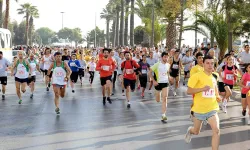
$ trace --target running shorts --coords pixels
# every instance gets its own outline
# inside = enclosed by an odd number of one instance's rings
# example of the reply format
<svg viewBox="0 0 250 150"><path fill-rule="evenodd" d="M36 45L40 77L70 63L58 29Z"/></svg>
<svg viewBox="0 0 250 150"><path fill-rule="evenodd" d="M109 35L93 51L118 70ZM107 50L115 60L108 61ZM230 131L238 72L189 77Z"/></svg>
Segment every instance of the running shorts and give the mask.
<svg viewBox="0 0 250 150"><path fill-rule="evenodd" d="M0 83L3 85L7 85L7 76L5 77L0 77Z"/></svg>
<svg viewBox="0 0 250 150"><path fill-rule="evenodd" d="M50 72L49 78L53 78L52 77L53 72L51 70L51 74ZM48 72L48 70L44 70L45 74L46 76Z"/></svg>
<svg viewBox="0 0 250 150"><path fill-rule="evenodd" d="M78 79L78 72L72 72L70 76L70 80L74 83L76 83Z"/></svg>
<svg viewBox="0 0 250 150"><path fill-rule="evenodd" d="M140 83L141 87L146 88L147 84L147 76L139 76Z"/></svg>
<svg viewBox="0 0 250 150"><path fill-rule="evenodd" d="M135 86L136 80L132 80L124 78L124 83L123 81L125 89L126 87L130 86L131 91L134 91L135 90Z"/></svg>
<svg viewBox="0 0 250 150"><path fill-rule="evenodd" d="M36 76L32 76L29 78L28 79L27 83L30 84L32 82L36 82Z"/></svg>
<svg viewBox="0 0 250 150"><path fill-rule="evenodd" d="M169 83L159 83L157 84L159 85L155 86L155 90L160 91L164 88L167 88L169 85Z"/></svg>
<svg viewBox="0 0 250 150"><path fill-rule="evenodd" d="M101 87L102 86L106 85L106 81L109 81L107 80L112 81L111 78L112 78L112 74L111 76L103 77L100 78L101 83Z"/></svg>

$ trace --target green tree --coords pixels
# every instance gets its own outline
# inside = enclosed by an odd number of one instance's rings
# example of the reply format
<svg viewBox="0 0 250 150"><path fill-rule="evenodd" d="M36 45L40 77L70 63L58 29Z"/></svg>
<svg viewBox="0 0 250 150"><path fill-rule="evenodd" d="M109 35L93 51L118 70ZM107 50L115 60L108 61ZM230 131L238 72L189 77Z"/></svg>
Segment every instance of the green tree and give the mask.
<svg viewBox="0 0 250 150"><path fill-rule="evenodd" d="M120 42L119 42L121 46L124 46L124 0L120 0L120 9L121 7L120 11L121 9L120 25L120 37L119 35L120 39Z"/></svg>
<svg viewBox="0 0 250 150"><path fill-rule="evenodd" d="M125 22L124 37L124 45L128 46L128 20L129 10L129 6L130 0L126 0L125 7Z"/></svg>
<svg viewBox="0 0 250 150"><path fill-rule="evenodd" d="M134 46L134 8L135 0L131 0L131 7L130 22L130 46Z"/></svg>
<svg viewBox="0 0 250 150"><path fill-rule="evenodd" d="M101 19L105 19L106 21L106 41L107 43L106 42L107 45L105 46L109 47L110 39L109 34L110 36L109 31L109 25L111 20L113 16L111 12L111 7L109 3L104 10L103 8L103 11L101 13L101 17L100 15Z"/></svg>
<svg viewBox="0 0 250 150"><path fill-rule="evenodd" d="M23 15L24 13L26 20L26 32L25 36L26 35L25 37L26 41L26 45L30 44L29 43L29 34L28 36L29 30L29 20L32 10L36 9L36 6L32 6L32 4L28 3L24 3L26 4L21 4L21 8L17 9L18 13L19 14Z"/></svg>
<svg viewBox="0 0 250 150"><path fill-rule="evenodd" d="M72 29L66 27L60 30L59 31L57 34L59 38L64 39L72 39L73 33Z"/></svg>
<svg viewBox="0 0 250 150"><path fill-rule="evenodd" d="M100 30L97 26L96 28L96 32L97 42L97 46L99 46L104 47L105 45L105 37L104 30ZM88 48L91 44L93 44L95 40L95 29L94 29L90 31L89 31L86 37L85 36L85 41L87 41Z"/></svg>
<svg viewBox="0 0 250 150"><path fill-rule="evenodd" d="M6 6L5 13L4 26L2 26L6 29L8 29L9 19L10 18L9 15L10 4L10 0L6 0ZM18 2L18 0L14 0L17 2ZM3 1L4 0L2 0L2 1ZM1 10L1 12L2 12L2 11ZM2 18L2 17L1 16L1 18Z"/></svg>
<svg viewBox="0 0 250 150"><path fill-rule="evenodd" d="M142 26L137 26L134 30L134 41L136 45L138 45L142 44L144 35L145 33L144 27Z"/></svg>
<svg viewBox="0 0 250 150"><path fill-rule="evenodd" d="M48 41L48 39L54 37L55 36L55 32L50 29L46 27L42 27L42 28L37 29L36 32L40 37L42 41L41 44L45 45L49 44Z"/></svg>
<svg viewBox="0 0 250 150"><path fill-rule="evenodd" d="M25 35L26 23L27 22L23 21L18 25L17 26L17 22L15 22L13 27L14 35L13 44L17 45L21 45L25 44Z"/></svg>
<svg viewBox="0 0 250 150"><path fill-rule="evenodd" d="M31 9L29 21L29 33L28 31L29 39L29 45L32 45L33 41L33 35L32 35L34 32L34 18L39 18L39 13L37 8L36 7L32 7Z"/></svg>

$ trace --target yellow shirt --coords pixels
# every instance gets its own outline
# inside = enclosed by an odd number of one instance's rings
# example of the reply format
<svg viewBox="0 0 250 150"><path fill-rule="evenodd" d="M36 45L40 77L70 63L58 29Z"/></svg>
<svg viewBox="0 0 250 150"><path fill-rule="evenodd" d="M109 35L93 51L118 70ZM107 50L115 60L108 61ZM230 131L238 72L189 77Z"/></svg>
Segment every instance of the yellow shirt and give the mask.
<svg viewBox="0 0 250 150"><path fill-rule="evenodd" d="M196 65L193 67L192 68L190 71L190 77L196 73L203 71L204 71L203 67L201 67L201 66L197 64L198 65Z"/></svg>
<svg viewBox="0 0 250 150"><path fill-rule="evenodd" d="M210 86L212 88L207 92L202 92L194 94L194 98L192 110L193 111L196 113L204 114L215 110L219 110L219 107L216 99L215 88L217 88L216 84L217 84L216 80L211 73L209 76L202 71L203 72L199 72L190 77L189 81L188 82L188 87L193 88L202 88L206 86Z"/></svg>
<svg viewBox="0 0 250 150"><path fill-rule="evenodd" d="M79 60L81 59L81 54L76 54L76 59Z"/></svg>

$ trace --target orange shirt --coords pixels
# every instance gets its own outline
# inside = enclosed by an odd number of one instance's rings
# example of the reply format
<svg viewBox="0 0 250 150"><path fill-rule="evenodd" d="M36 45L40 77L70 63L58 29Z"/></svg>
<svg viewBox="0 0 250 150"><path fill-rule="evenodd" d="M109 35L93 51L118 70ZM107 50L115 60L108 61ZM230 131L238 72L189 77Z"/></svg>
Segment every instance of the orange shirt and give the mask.
<svg viewBox="0 0 250 150"><path fill-rule="evenodd" d="M116 66L116 64L113 60L112 58L107 58L109 59L99 59L98 63L97 64L96 70L100 72L100 77L107 77L112 75L114 70L115 70Z"/></svg>

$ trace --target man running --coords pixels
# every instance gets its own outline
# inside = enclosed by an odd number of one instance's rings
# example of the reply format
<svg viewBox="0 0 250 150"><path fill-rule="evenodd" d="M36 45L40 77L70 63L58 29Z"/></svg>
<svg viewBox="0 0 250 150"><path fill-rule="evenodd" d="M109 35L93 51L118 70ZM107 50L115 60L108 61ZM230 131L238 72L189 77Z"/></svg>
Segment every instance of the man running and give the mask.
<svg viewBox="0 0 250 150"><path fill-rule="evenodd" d="M147 62L150 66L151 67L158 62L157 59L153 58L153 54L155 54L151 51L150 53L149 51L149 58L147 58ZM153 85L153 79L149 78L150 83L149 88L149 94L151 94L151 89ZM153 71L153 75L154 77L154 73Z"/></svg>
<svg viewBox="0 0 250 150"><path fill-rule="evenodd" d="M26 87L28 79L31 75L31 68L28 62L24 59L23 52L21 51L18 52L18 57L17 61L15 61L11 70L11 76L15 75L14 74L14 70L16 70L15 77L16 92L19 99L19 102L17 103L21 104L22 103L22 99L20 90L20 88L23 93L27 92L26 91Z"/></svg>
<svg viewBox="0 0 250 150"><path fill-rule="evenodd" d="M5 94L7 82L7 67L10 66L10 62L6 59L3 57L3 54L1 50L0 52L0 82L2 85L2 100L5 100Z"/></svg>
<svg viewBox="0 0 250 150"><path fill-rule="evenodd" d="M186 55L183 57L182 62L184 66L184 77L183 86L187 85L186 84L185 79L190 77L190 66L192 63L194 59L192 55L191 57L191 53L192 49L190 48L186 51Z"/></svg>
<svg viewBox="0 0 250 150"><path fill-rule="evenodd" d="M146 55L143 55L142 57L142 61L139 62L139 67L140 65L139 71L138 69L139 75L140 84L142 88L142 90L141 97L144 98L144 94L147 84L147 78L148 78L147 74L149 70L150 66L147 62L146 57L147 59Z"/></svg>
<svg viewBox="0 0 250 150"><path fill-rule="evenodd" d="M42 61L44 65L44 68L43 68L47 79L47 75L49 76L49 80L45 80L46 88L47 91L49 91L51 78L52 76L52 71L49 75L48 72L48 70L51 65L52 63L53 65L53 57L52 57L50 48L46 48L45 50L45 54Z"/></svg>
<svg viewBox="0 0 250 150"><path fill-rule="evenodd" d="M155 97L157 102L160 102L160 99L162 99L162 121L166 121L167 119L166 115L167 109L167 102L169 81L170 77L169 79L170 64L168 62L169 57L168 53L164 52L162 52L161 57L161 61L155 64L151 67L149 72L148 75L149 75L152 80L153 78L153 83L155 87L156 91L155 92ZM153 77L152 72L154 72L156 76L156 78ZM160 96L161 94L161 98Z"/></svg>
<svg viewBox="0 0 250 150"><path fill-rule="evenodd" d="M98 63L97 64L96 70L100 72L100 78L102 89L103 101L103 105L106 105L106 97L107 99L107 101L111 104L112 102L110 98L111 92L112 83L111 82L112 75L114 71L116 68L116 64L111 57L110 59L109 57L111 49L103 49L103 58L99 59ZM106 88L107 89L107 98L106 96Z"/></svg>
<svg viewBox="0 0 250 150"><path fill-rule="evenodd" d="M188 82L188 86L187 93L193 95L194 93L194 104L192 108L192 110L194 113L194 127L190 126L187 131L185 138L186 143L190 143L193 134L198 135L202 126L202 122L206 120L207 120L210 125L212 129L213 134L212 139L212 149L214 150L218 150L219 146L220 133L219 124L219 118L217 112L219 109L218 102L217 104L217 99L221 99L220 98L217 86L217 82L215 78L213 77L212 73L214 69L214 60L211 56L207 56L203 58L204 66L204 71L199 72L191 76Z"/></svg>
<svg viewBox="0 0 250 150"><path fill-rule="evenodd" d="M54 63L51 64L49 69L48 70L48 75L49 73L50 75L52 68L53 70L52 77L52 81L53 89L55 97L54 100L56 108L55 111L58 114L60 114L59 101L59 97L63 98L65 95L66 89L66 85L70 77L71 71L67 63L62 61L62 56L60 52L56 52L54 55L55 59ZM50 80L49 74L48 76L47 74L47 80Z"/></svg>
<svg viewBox="0 0 250 150"><path fill-rule="evenodd" d="M68 66L70 67L72 74L71 72L70 79L70 84L72 89L72 93L75 93L74 84L77 82L78 78L79 67L81 67L79 62L76 58L76 54L75 53L71 55L71 59L72 60L68 61Z"/></svg>
<svg viewBox="0 0 250 150"><path fill-rule="evenodd" d="M121 70L121 66L122 62L124 62L126 60L124 54L124 52L120 52L119 57L120 55L118 62L117 61L118 67L118 76L121 84L122 90L122 95L125 96L124 91L125 87L124 89L123 78L123 71Z"/></svg>
<svg viewBox="0 0 250 150"><path fill-rule="evenodd" d="M138 63L134 60L131 59L132 57L131 53L127 51L123 54L125 54L126 61L125 61L121 64L121 68L123 72L124 76L123 77L124 81L123 79L124 86L126 90L127 107L128 108L132 107L131 106L130 99L131 101L130 90L133 92L135 90L136 78L136 73L134 72L134 68L139 68L139 67Z"/></svg>

